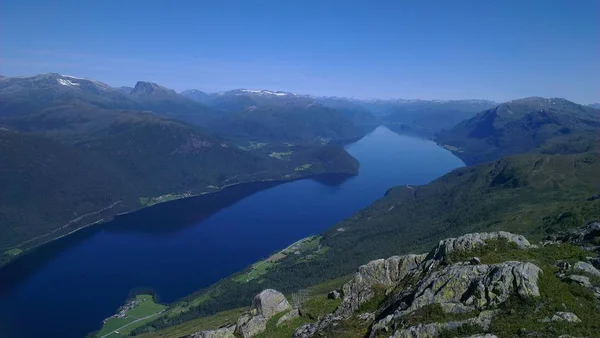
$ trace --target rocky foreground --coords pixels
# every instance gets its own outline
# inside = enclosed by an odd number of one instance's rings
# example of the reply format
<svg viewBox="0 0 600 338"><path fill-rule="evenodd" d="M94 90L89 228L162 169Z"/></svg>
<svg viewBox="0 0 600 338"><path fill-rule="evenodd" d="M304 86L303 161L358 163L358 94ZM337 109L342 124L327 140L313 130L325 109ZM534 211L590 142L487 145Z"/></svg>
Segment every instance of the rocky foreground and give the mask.
<svg viewBox="0 0 600 338"><path fill-rule="evenodd" d="M339 289L331 291L329 298L341 298L341 302L333 312L314 318L308 318L299 304L291 305L282 293L267 288L255 297L250 311L238 319L236 324L209 331L198 332L190 336L198 338L256 337L278 337L277 328L285 323L301 323L292 336L296 338L319 337L391 337L395 338L424 337L490 337L513 335L529 337L573 337L564 334L582 333L586 336L600 336L600 323L597 318L600 311L600 259L600 223L592 223L587 226L554 236L550 236L538 245L531 244L525 237L506 232L475 233L440 241L428 254L395 256L372 261L360 267L352 279Z"/></svg>

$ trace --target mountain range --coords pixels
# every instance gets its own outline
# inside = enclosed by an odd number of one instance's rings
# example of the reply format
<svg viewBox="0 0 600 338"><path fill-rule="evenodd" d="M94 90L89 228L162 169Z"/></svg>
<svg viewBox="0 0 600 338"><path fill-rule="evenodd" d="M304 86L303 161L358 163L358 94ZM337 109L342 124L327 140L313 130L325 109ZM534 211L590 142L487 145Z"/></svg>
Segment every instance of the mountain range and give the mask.
<svg viewBox="0 0 600 338"><path fill-rule="evenodd" d="M579 105L564 99L552 98L529 97L500 104L458 124L450 129L436 133L436 140L453 151L467 163L479 163L497 159L503 156L528 152L557 153L580 153L597 148L600 137L600 111L590 107Z"/></svg>
<svg viewBox="0 0 600 338"><path fill-rule="evenodd" d="M354 336L397 329L400 337L427 318L446 319L447 312L436 308L402 321L404 311L420 299L416 288L442 269L471 269L456 280L471 280L473 270L484 269L473 256L477 254L494 263L494 252L463 250L472 262L434 261L437 271L422 266L423 260L413 261L426 272L402 283L390 283L385 290L374 285L364 288L360 281L381 278L379 272L397 268L361 269L350 282L352 272L369 260L428 249L444 237L461 235L468 231L512 230L537 240L579 227L600 218L598 191L600 110L558 98L531 97L502 103L480 100L431 101L421 100L363 100L302 95L279 91L242 89L216 93L189 90L179 93L155 83L140 81L133 87L114 88L98 81L51 73L19 78L0 77L0 180L0 265L6 264L28 250L90 224L157 203L214 192L231 185L246 182L296 179L325 173L356 174L360 164L340 146L361 137L381 123L396 131L432 138L469 164L422 186L392 187L380 200L322 233L298 242L292 255L287 249L268 258L270 268L255 272L251 267L167 307L159 317L130 328L134 334L168 337L172 329L180 336L206 337L195 324L206 318L213 320L248 303L268 285L289 294L301 290L340 290L345 299L332 303L298 306L303 327L288 327L300 337L336 332ZM558 311L554 303L595 304L596 279L583 289L563 287L565 276L554 275L555 264L548 257L564 258L571 264L586 257L566 244L555 250L542 248L527 260L549 272L543 280L564 291L563 301L548 297L536 307L549 314ZM275 324L255 316L261 305L254 304L254 311L237 320L235 331L259 320L267 331L278 332ZM501 252L503 264L516 254L512 245L484 242ZM495 332L514 333L507 320L500 320ZM524 330L542 330L536 322L523 323ZM586 314L584 334L597 318ZM363 305L370 309L359 316L353 313ZM512 307L525 314L530 307L524 305ZM472 302L459 298L461 304L472 310ZM557 333L568 329L548 324ZM503 316L512 316L511 312L498 307ZM398 261L395 257L370 263ZM318 293L310 301L324 301ZM235 326L223 321L228 330ZM252 272L252 279L242 277Z"/></svg>

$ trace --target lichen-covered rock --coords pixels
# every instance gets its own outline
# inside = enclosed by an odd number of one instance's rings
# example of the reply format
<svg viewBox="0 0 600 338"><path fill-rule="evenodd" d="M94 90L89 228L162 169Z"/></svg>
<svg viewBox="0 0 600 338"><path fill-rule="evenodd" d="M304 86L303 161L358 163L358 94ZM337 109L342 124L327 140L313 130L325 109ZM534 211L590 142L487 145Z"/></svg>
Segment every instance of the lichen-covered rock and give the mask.
<svg viewBox="0 0 600 338"><path fill-rule="evenodd" d="M584 226L578 228L572 229L556 236L557 242L561 242L570 243L575 245L579 245L588 244L595 238L600 236L600 222L592 222Z"/></svg>
<svg viewBox="0 0 600 338"><path fill-rule="evenodd" d="M465 325L472 325L481 327L482 330L488 330L494 314L494 311L484 311L477 317L459 321L454 321L443 323L437 323L421 324L404 329L396 330L392 336L392 338L431 338L438 337L442 331L448 330L457 329ZM372 333L370 337L375 337Z"/></svg>
<svg viewBox="0 0 600 338"><path fill-rule="evenodd" d="M331 327L334 323L343 319L342 317L336 316L332 314L328 314L315 323L311 324L307 324L302 326L295 331L292 338L305 338L312 337L319 334L324 330L329 327Z"/></svg>
<svg viewBox="0 0 600 338"><path fill-rule="evenodd" d="M576 263L575 264L573 268L576 271L582 272L596 277L600 277L600 271L593 266L592 264L585 262L580 261Z"/></svg>
<svg viewBox="0 0 600 338"><path fill-rule="evenodd" d="M202 331L195 333L189 336L189 338L235 338L234 334L236 327L237 326L232 326L228 327L222 328L216 330L212 330Z"/></svg>
<svg viewBox="0 0 600 338"><path fill-rule="evenodd" d="M486 265L452 265L431 274L420 282L413 294L410 306L400 314L407 314L427 305L438 304L447 312L466 312L474 310L481 310L492 306L496 306L507 300L509 296L516 294L522 297L540 296L537 281L541 269L532 263L516 262L505 262L500 264Z"/></svg>
<svg viewBox="0 0 600 338"><path fill-rule="evenodd" d="M307 338L311 337L316 333L317 327L313 324L305 324L297 329L293 334L293 338Z"/></svg>
<svg viewBox="0 0 600 338"><path fill-rule="evenodd" d="M565 277L566 280L572 282L576 283L582 285L580 286L588 287L588 288L592 286L590 282L590 281L589 277L578 275L570 275Z"/></svg>
<svg viewBox="0 0 600 338"><path fill-rule="evenodd" d="M291 306L283 294L273 289L266 289L254 297L250 313L242 316L238 318L236 332L244 338L252 337L264 331L267 323L270 318L279 313L290 310Z"/></svg>
<svg viewBox="0 0 600 338"><path fill-rule="evenodd" d="M558 312L550 319L553 321L564 321L574 323L582 322L581 321L574 313L570 312Z"/></svg>
<svg viewBox="0 0 600 338"><path fill-rule="evenodd" d="M532 246L527 239L522 235L518 235L503 231L497 231L499 232L479 233L473 233L464 235L456 238L452 238L441 240L435 248L431 251L427 257L428 260L445 261L448 256L454 252L469 251L486 244L485 242L491 240L505 240L516 245L523 250Z"/></svg>
<svg viewBox="0 0 600 338"><path fill-rule="evenodd" d="M246 338L252 337L262 332L266 329L266 326L268 319L261 315L249 316L251 315L244 315L238 318L236 332L243 337Z"/></svg>
<svg viewBox="0 0 600 338"><path fill-rule="evenodd" d="M300 316L299 310L298 309L294 309L292 310L280 318L278 320L276 324L277 328L278 327L284 323L291 320L296 318Z"/></svg>
<svg viewBox="0 0 600 338"><path fill-rule="evenodd" d="M412 276L419 272L420 267L426 255L412 255L394 256L387 259L380 259L372 261L367 264L360 267L352 280L344 285L342 289L344 297L342 303L336 311L336 315L344 316L348 316L357 310L360 306L373 298L375 294L373 288L376 286L390 288L394 287L403 280Z"/></svg>
<svg viewBox="0 0 600 338"><path fill-rule="evenodd" d="M263 315L266 319L270 319L274 315L291 309L291 306L285 297L282 293L272 289L266 289L254 297L253 303L252 305L253 309L256 309L258 314Z"/></svg>

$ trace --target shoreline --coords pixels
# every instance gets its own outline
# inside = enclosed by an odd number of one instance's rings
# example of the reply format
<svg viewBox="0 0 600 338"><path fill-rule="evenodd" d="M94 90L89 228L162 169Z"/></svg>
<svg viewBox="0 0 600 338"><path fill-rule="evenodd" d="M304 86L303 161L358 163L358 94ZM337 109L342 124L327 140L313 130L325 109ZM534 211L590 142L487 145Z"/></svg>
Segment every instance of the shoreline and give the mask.
<svg viewBox="0 0 600 338"><path fill-rule="evenodd" d="M92 222L87 223L68 232L40 243L30 248L22 249L18 245L4 249L3 253L15 249L21 250L21 252L4 262L0 266L0 271L11 265L17 264L20 258L34 253L37 249L57 241L75 234L81 231L95 226L99 226L114 221L117 217L124 216L160 205L177 202L183 200L219 193L228 188L245 184L261 183L278 182L282 184L289 183L296 181L329 175L357 176L358 173L354 174L329 172L325 173L313 174L301 177L289 178L267 179L260 180L239 182L225 185L214 191L210 192L205 192L171 200L165 201L123 212L118 213L108 218L102 218ZM61 229L62 227L50 232L36 237L41 238ZM123 201L119 201L113 203L111 206L100 210L106 210ZM36 238L28 240L32 242ZM68 225L72 220L63 226ZM27 241L20 244L27 243Z"/></svg>

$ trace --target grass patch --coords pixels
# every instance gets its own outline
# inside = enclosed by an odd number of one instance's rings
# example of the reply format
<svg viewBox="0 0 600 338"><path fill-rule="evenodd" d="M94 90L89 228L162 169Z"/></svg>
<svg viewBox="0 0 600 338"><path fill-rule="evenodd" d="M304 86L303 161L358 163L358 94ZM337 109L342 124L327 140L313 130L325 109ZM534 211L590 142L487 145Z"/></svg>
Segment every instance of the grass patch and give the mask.
<svg viewBox="0 0 600 338"><path fill-rule="evenodd" d="M296 167L294 170L297 172L303 171L308 169L312 167L312 164L303 164L301 165Z"/></svg>
<svg viewBox="0 0 600 338"><path fill-rule="evenodd" d="M332 313L341 303L343 299L330 299L325 295L317 295L308 298L302 305L301 308L303 315L313 320L315 320L322 316L326 314Z"/></svg>
<svg viewBox="0 0 600 338"><path fill-rule="evenodd" d="M453 152L457 152L462 153L463 151L463 150L455 146L450 145L446 144L442 144L441 146L446 149Z"/></svg>
<svg viewBox="0 0 600 338"><path fill-rule="evenodd" d="M507 241L503 239L486 241L486 245L480 246L472 250L463 252L456 252L449 255L448 260L453 263L469 260L475 256L479 257L483 264L494 264L509 261L526 261L534 263L538 265L551 265L560 260L567 261L573 263L579 261L586 261L586 257L591 253L579 247L569 244L552 245L538 248L523 249L519 249L516 244Z"/></svg>
<svg viewBox="0 0 600 338"><path fill-rule="evenodd" d="M507 337L529 332L535 332L545 336L559 336L565 334L577 336L586 336L591 337L596 336L600 330L600 309L594 297L590 291L578 285L562 282L554 275L551 267L547 266L544 274L540 276L539 284L541 295L540 299L530 299L526 300L514 297L502 306L503 311L492 320L491 331L501 337ZM550 318L558 311L573 312L581 319L582 323L554 322L539 322L545 318Z"/></svg>
<svg viewBox="0 0 600 338"><path fill-rule="evenodd" d="M249 272L241 274L233 278L235 282L244 283L259 277L263 275L271 268L276 264L269 261L260 261L260 262L253 264Z"/></svg>
<svg viewBox="0 0 600 338"><path fill-rule="evenodd" d="M130 334L132 330L152 320L166 308L164 305L156 304L152 295L141 294L143 295L136 295L134 299L129 300L124 306L119 309L116 315L105 320L102 328L96 335L96 337L124 337Z"/></svg>
<svg viewBox="0 0 600 338"><path fill-rule="evenodd" d="M287 151L289 152L273 152L269 154L270 157L275 158L281 160L287 160L291 159L292 151Z"/></svg>
<svg viewBox="0 0 600 338"><path fill-rule="evenodd" d="M312 295L327 295L331 291L336 290L340 288L354 276L352 274L344 276L321 283L308 288L309 293Z"/></svg>
<svg viewBox="0 0 600 338"><path fill-rule="evenodd" d="M18 248L14 248L6 251L4 251L3 255L6 256L10 257L14 257L19 255L24 251Z"/></svg>
<svg viewBox="0 0 600 338"><path fill-rule="evenodd" d="M174 193L162 195L157 197L140 197L139 199L139 203L146 207L165 202L175 200L192 196L192 194L188 192L189 193L177 194Z"/></svg>
<svg viewBox="0 0 600 338"><path fill-rule="evenodd" d="M455 313L448 313L444 311L440 304L431 304L422 307L406 316L402 317L403 326L408 327L420 324L440 322L459 321L479 316L477 312Z"/></svg>
<svg viewBox="0 0 600 338"><path fill-rule="evenodd" d="M218 329L218 328L235 324L237 320L248 308L237 308L231 310L220 312L214 315L195 319L157 331L143 334L143 335L138 336L142 338L178 338L190 335L198 331Z"/></svg>
<svg viewBox="0 0 600 338"><path fill-rule="evenodd" d="M371 312L375 313L384 302L386 297L386 287L382 285L375 285L372 287L374 292L374 297L370 300L360 306L357 312L358 313Z"/></svg>
<svg viewBox="0 0 600 338"><path fill-rule="evenodd" d="M268 144L269 143L255 142L250 141L248 146L239 146L239 149L246 151L248 151L260 149L266 147Z"/></svg>

